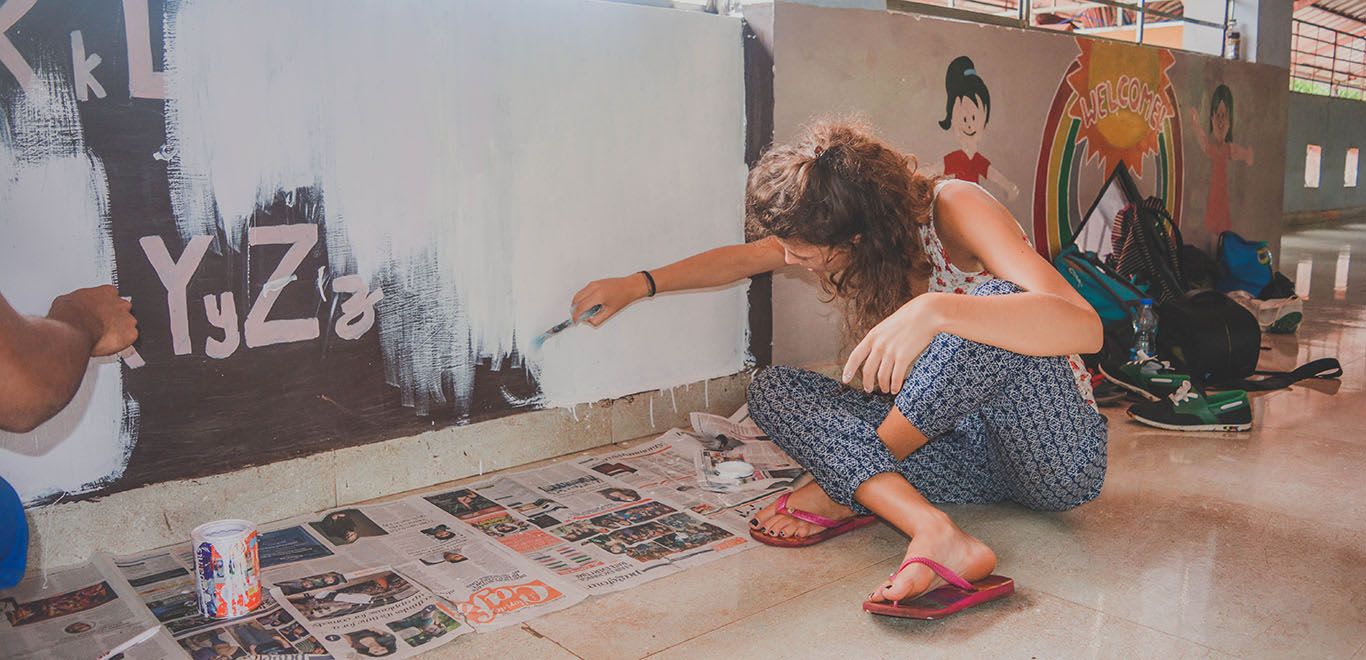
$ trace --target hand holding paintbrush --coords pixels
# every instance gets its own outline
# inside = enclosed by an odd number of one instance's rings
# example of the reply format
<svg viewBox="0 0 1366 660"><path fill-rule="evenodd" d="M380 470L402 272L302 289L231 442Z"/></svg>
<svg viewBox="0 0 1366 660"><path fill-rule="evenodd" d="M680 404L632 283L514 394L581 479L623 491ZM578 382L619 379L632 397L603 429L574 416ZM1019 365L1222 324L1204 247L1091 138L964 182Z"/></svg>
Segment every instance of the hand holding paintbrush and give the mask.
<svg viewBox="0 0 1366 660"><path fill-rule="evenodd" d="M538 350L542 347L546 340L555 335L572 326L575 322L572 317L552 327L532 340L532 349ZM600 304L592 307L579 317L578 321L582 322L592 318L602 310L603 306Z"/></svg>
<svg viewBox="0 0 1366 660"><path fill-rule="evenodd" d="M593 326L598 326L632 303L642 298L651 297L657 292L653 276L647 271L641 271L628 276L598 280L591 282L580 290L572 300L573 313L571 318L585 319Z"/></svg>

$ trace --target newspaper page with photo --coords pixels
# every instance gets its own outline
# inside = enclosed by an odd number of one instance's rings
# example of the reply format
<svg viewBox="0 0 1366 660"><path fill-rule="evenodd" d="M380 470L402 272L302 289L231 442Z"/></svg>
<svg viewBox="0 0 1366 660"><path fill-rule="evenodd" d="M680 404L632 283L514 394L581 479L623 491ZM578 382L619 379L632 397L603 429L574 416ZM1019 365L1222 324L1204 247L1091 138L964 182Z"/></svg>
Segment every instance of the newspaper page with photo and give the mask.
<svg viewBox="0 0 1366 660"><path fill-rule="evenodd" d="M261 606L247 616L229 620L206 618L199 613L189 544L132 555L115 557L103 554L97 556L96 562L118 572L130 584L146 607L191 658L203 660L249 656L289 656L297 658L322 658L327 655L322 646L265 592Z"/></svg>
<svg viewBox="0 0 1366 660"><path fill-rule="evenodd" d="M105 571L94 562L32 576L10 590L0 591L0 656L7 658L66 658L95 660L134 639L140 642L121 650L122 657L128 660L155 660L187 657L143 605L130 585L115 573Z"/></svg>
<svg viewBox="0 0 1366 660"><path fill-rule="evenodd" d="M622 590L690 566L746 549L752 544L736 524L724 525L704 518L671 501L645 494L603 473L595 473L573 463L561 463L534 470L507 475L445 493L424 496L425 500L537 565L568 579L590 594Z"/></svg>
<svg viewBox="0 0 1366 660"><path fill-rule="evenodd" d="M460 523L439 507L420 497L407 501L411 506L428 508L438 516L449 521L421 532L437 536L441 543L440 550L396 566L399 572L413 579L437 595L447 599L476 631L485 632L521 623L541 615L566 608L583 600L588 595L572 582L522 558L480 532Z"/></svg>
<svg viewBox="0 0 1366 660"><path fill-rule="evenodd" d="M771 500L771 496L789 489L804 471L770 443L761 441L742 443L732 440L720 441L706 438L678 429L672 429L650 443L605 455L582 458L576 462L591 471L611 477L653 497L678 502L695 513L726 521L747 521L750 514L736 514L736 507L758 499ZM718 457L727 455L726 451L714 452L707 447L718 449L729 446L732 456L737 447L748 448L738 453L755 462L757 478L751 478L738 489L739 482L727 483L726 493L708 490L705 471L713 470ZM698 460L706 452L707 459Z"/></svg>
<svg viewBox="0 0 1366 660"><path fill-rule="evenodd" d="M693 452L676 446L672 431L649 443L604 455L586 457L578 460L577 464L591 471L620 481L648 497L676 502L695 513L710 517L721 515L733 504L726 495L711 493L700 488Z"/></svg>
<svg viewBox="0 0 1366 660"><path fill-rule="evenodd" d="M382 569L374 572L349 575L345 584L337 587L330 586L287 595L278 585L271 590L276 600L336 658L386 657L408 658L433 650L473 630L460 621L457 612L439 598L392 570Z"/></svg>
<svg viewBox="0 0 1366 660"><path fill-rule="evenodd" d="M767 436L749 416L747 403L728 418L717 415L701 412L690 413L689 420L694 431L701 435L713 438L724 436L735 439L750 440L768 440Z"/></svg>
<svg viewBox="0 0 1366 660"><path fill-rule="evenodd" d="M735 505L771 491L788 489L806 471L770 441L741 441L723 437L712 439L674 430L680 437L675 442L676 446L685 446L690 440L699 446L693 453L699 485L705 490L732 495ZM728 477L718 467L727 462L746 462L753 468L752 472L740 477Z"/></svg>
<svg viewBox="0 0 1366 660"><path fill-rule="evenodd" d="M339 509L294 521L304 534L318 537L345 563L311 560L290 569L287 575L282 569L264 569L267 579L290 593L297 583L307 586L327 581L336 584L345 579L343 573L383 566L392 568L452 603L475 630L487 631L522 622L539 615L573 605L587 596L570 582L540 568L465 525L447 511L417 496L399 501Z"/></svg>

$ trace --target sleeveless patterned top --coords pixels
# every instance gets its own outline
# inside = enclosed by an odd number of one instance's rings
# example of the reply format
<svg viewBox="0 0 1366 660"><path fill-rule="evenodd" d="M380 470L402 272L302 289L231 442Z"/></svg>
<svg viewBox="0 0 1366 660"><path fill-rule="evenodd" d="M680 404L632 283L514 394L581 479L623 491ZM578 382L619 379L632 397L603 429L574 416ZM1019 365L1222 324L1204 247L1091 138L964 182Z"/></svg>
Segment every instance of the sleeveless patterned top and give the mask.
<svg viewBox="0 0 1366 660"><path fill-rule="evenodd" d="M983 283L997 278L985 269L974 272L963 271L953 264L937 234L932 205L930 221L917 227L924 251L932 266L928 290L932 292L943 292L968 295ZM1066 357L1081 396L1092 408L1096 407L1091 385L1091 377L1080 357L1074 354ZM957 180L946 180L936 184L933 195L935 202L944 187ZM965 185L972 185L991 195L977 183L961 182ZM1022 232L1023 241L1030 241Z"/></svg>

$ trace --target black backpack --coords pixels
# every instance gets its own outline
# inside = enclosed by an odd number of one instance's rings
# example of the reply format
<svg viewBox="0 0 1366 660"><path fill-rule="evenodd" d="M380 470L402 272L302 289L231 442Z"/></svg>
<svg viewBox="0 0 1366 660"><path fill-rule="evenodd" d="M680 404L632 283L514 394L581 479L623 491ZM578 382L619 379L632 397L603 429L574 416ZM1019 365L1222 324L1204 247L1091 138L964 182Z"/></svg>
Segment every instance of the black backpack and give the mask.
<svg viewBox="0 0 1366 660"><path fill-rule="evenodd" d="M1217 388L1234 388L1248 390L1270 390L1281 389L1306 378L1337 378L1343 374L1337 359L1327 358L1312 361L1290 372L1260 371L1256 369L1260 355L1261 333L1256 318L1247 310L1224 294L1212 291L1196 291L1161 304L1158 308L1158 353L1169 360L1176 371L1190 375L1200 385ZM1250 379L1255 375L1263 378Z"/></svg>
<svg viewBox="0 0 1366 660"><path fill-rule="evenodd" d="M1182 246L1180 253L1181 268L1189 289L1214 289L1219 277L1219 269L1215 260L1202 250L1192 245L1187 244Z"/></svg>
<svg viewBox="0 0 1366 660"><path fill-rule="evenodd" d="M1179 297L1190 288L1183 270L1181 255L1183 243L1180 231L1166 210L1164 201L1157 197L1150 197L1140 203L1128 205L1118 213L1112 232L1112 251L1108 263L1122 275L1138 283L1146 283L1151 299L1160 304Z"/></svg>

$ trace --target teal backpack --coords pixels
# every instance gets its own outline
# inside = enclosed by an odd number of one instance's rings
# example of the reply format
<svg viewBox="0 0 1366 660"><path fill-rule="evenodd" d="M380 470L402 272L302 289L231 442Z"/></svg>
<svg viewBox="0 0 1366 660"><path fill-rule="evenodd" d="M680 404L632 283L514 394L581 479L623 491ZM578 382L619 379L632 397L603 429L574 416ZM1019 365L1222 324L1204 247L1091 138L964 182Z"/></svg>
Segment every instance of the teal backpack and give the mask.
<svg viewBox="0 0 1366 660"><path fill-rule="evenodd" d="M1136 285L1105 264L1093 253L1082 251L1074 244L1066 247L1052 261L1055 267L1095 310L1105 325L1120 322L1131 324L1139 306L1139 301L1149 297L1146 285Z"/></svg>
<svg viewBox="0 0 1366 660"><path fill-rule="evenodd" d="M1142 299L1149 297L1146 285L1136 285L1119 274L1099 259L1094 253L1082 251L1074 244L1063 249L1053 261L1054 266L1096 311L1103 323L1104 339L1101 351L1093 355L1083 356L1089 365L1098 362L1109 364L1127 360L1134 338L1134 323Z"/></svg>

